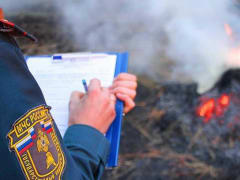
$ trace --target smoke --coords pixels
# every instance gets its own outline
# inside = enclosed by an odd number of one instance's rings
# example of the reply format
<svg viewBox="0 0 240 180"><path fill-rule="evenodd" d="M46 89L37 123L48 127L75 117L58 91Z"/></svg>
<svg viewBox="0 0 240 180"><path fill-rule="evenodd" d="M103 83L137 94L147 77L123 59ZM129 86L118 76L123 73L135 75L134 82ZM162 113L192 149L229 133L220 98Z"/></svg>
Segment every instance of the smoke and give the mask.
<svg viewBox="0 0 240 180"><path fill-rule="evenodd" d="M226 62L230 47L231 48L229 40L224 30L224 23L238 23L237 19L237 15L233 13L234 2L227 0L204 0L200 1L192 0L173 1L165 0L150 0L146 1L130 0L112 1L102 0L101 2L92 0L81 0L83 1L71 0L59 5L66 18L66 22L72 27L75 35L76 42L79 46L89 51L130 51L130 69L141 74L148 74L158 81L169 79L185 82L189 80L196 81L199 85L199 91L203 92L211 87L225 70L229 68Z"/></svg>
<svg viewBox="0 0 240 180"><path fill-rule="evenodd" d="M127 51L130 53L130 70L139 74L147 74L159 82L168 80L185 82L194 81L199 84L199 91L203 92L211 87L225 70L229 68L228 59L229 52L232 47L232 43L224 30L224 24L227 23L234 27L236 30L240 29L237 12L236 2L229 0L203 0L199 1L193 0L182 0L177 2L172 0L150 0L146 1L134 0L103 0L99 1L95 0L76 0L60 1L54 0L55 4L58 10L63 13L65 24L64 28L73 32L73 38L79 50L96 52ZM11 3L15 0L10 0L4 3L3 8L14 9L19 9L38 3L34 1L25 0L20 3Z"/></svg>
<svg viewBox="0 0 240 180"><path fill-rule="evenodd" d="M33 6L40 6L45 3L47 3L47 0L36 1L30 0L20 0L22 1L14 0L5 0L3 4L2 2L0 5L1 8L3 8L6 15L15 14L26 11L26 10L30 10Z"/></svg>
<svg viewBox="0 0 240 180"><path fill-rule="evenodd" d="M103 0L100 2L92 0L86 0L84 1L67 1L63 4L59 4L59 7L66 17L66 21L73 30L75 35L76 42L80 48L86 51L101 52L117 51L118 52L126 51L130 52L130 69L138 72L142 74L152 74L153 76L158 77L158 68L160 63L159 58L160 51L162 51L163 47L161 43L165 39L163 31L161 27L161 23L164 19L151 13L152 5L149 1L142 1L132 0L128 1L126 0L116 1L118 0L111 1Z"/></svg>
<svg viewBox="0 0 240 180"><path fill-rule="evenodd" d="M183 0L177 7L172 4L168 4L166 11L171 12L172 17L168 24L165 26L169 40L169 44L167 52L167 55L176 61L177 65L172 76L177 76L180 72L184 72L190 76L195 81L199 83L199 91L202 92L211 88L216 81L224 71L229 68L228 60L230 49L232 48L230 39L226 34L224 27L224 23L231 23L238 24L237 17L238 16L233 13L234 7L233 1L221 0L223 1L213 0L211 1L203 0L199 3L189 0Z"/></svg>

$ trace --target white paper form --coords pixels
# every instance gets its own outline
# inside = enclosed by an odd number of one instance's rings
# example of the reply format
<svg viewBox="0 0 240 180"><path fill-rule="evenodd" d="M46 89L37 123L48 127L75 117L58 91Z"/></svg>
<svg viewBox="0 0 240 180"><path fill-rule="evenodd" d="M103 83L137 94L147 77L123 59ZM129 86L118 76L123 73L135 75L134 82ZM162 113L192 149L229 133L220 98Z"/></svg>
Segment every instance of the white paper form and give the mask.
<svg viewBox="0 0 240 180"><path fill-rule="evenodd" d="M72 91L76 90L84 92L84 88L82 84L82 79L86 80L88 85L91 79L96 78L100 80L102 86L107 87L111 85L114 77L117 55L99 54L86 54L78 55L74 54L71 58L71 54L68 54L68 56L63 56L64 59L60 60L53 60L52 57L31 57L27 59L27 62L29 69L35 78L39 85L42 91L46 101L47 105L52 107L51 113L57 125L62 136L63 136L67 128L68 120L68 106L70 95Z"/></svg>

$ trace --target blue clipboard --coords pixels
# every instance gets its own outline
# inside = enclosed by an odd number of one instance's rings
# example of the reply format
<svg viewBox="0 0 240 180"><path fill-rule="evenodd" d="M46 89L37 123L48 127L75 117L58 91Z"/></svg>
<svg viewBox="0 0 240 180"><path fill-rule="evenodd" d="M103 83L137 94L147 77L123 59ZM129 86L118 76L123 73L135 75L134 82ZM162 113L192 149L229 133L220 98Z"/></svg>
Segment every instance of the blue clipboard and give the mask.
<svg viewBox="0 0 240 180"><path fill-rule="evenodd" d="M106 137L110 143L110 149L107 163L106 167L108 168L112 168L117 166L118 164L118 158L120 142L121 130L122 121L123 107L123 102L119 100L117 100L115 108L116 112L116 116L113 122L109 128L106 134ZM106 53L109 54L116 55L117 57L114 77L115 77L122 72L127 72L128 68L128 53L126 52L122 53ZM26 62L28 58L33 57L52 57L52 55L42 55L38 56L25 56Z"/></svg>
<svg viewBox="0 0 240 180"><path fill-rule="evenodd" d="M109 168L116 167L118 164L118 156L120 143L121 129L122 122L123 106L123 102L119 100L117 100L115 110L116 108L116 117L115 119L109 128L107 132L106 137L109 140L110 144L110 151L107 163L107 167ZM128 68L128 53L109 53L112 54L116 54L117 56L116 66L115 71L115 78L119 73L123 72L127 72Z"/></svg>

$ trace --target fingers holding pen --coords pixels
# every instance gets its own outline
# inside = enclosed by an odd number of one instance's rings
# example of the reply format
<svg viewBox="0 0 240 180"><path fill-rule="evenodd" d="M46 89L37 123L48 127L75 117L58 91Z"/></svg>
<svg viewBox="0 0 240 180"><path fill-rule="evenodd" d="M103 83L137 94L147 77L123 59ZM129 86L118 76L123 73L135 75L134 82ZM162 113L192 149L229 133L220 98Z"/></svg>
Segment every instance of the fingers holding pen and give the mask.
<svg viewBox="0 0 240 180"><path fill-rule="evenodd" d="M96 79L92 79L89 84L88 89L89 93L91 91L100 91L101 89L101 84L100 80Z"/></svg>
<svg viewBox="0 0 240 180"><path fill-rule="evenodd" d="M115 107L116 101L116 96L112 93L110 92L109 88L101 87L101 83L98 79L95 79L91 80L88 88L89 90L88 92L89 96L99 96L99 100L101 100L107 104L113 104Z"/></svg>
<svg viewBox="0 0 240 180"><path fill-rule="evenodd" d="M73 108L71 107L73 106L78 103L79 103L79 101L83 98L85 94L81 92L77 91L73 91L70 96L69 107L69 108Z"/></svg>
<svg viewBox="0 0 240 180"><path fill-rule="evenodd" d="M105 108L104 107L105 112L108 117L109 118L105 118L112 121L115 117L116 116L115 107L116 101L116 97L113 93L112 94L108 88L102 87L100 97L100 102L98 103L103 103Z"/></svg>
<svg viewBox="0 0 240 180"><path fill-rule="evenodd" d="M88 88L88 93L84 95L83 93L77 92L73 92L71 96L70 104L69 109L69 126L71 125L78 124L82 124L90 126L97 129L98 130L102 133L105 134L110 125L114 119L116 115L115 108L116 98L114 94L110 92L111 91L107 88L101 87L101 84L99 80L95 79L94 79L90 81Z"/></svg>
<svg viewBox="0 0 240 180"><path fill-rule="evenodd" d="M71 101L72 100L81 99L84 95L85 94L79 91L73 91L70 96Z"/></svg>
<svg viewBox="0 0 240 180"><path fill-rule="evenodd" d="M104 98L106 101L107 102L110 104L114 104L115 106L116 102L116 96L108 89L110 88L102 88L102 93L103 91Z"/></svg>

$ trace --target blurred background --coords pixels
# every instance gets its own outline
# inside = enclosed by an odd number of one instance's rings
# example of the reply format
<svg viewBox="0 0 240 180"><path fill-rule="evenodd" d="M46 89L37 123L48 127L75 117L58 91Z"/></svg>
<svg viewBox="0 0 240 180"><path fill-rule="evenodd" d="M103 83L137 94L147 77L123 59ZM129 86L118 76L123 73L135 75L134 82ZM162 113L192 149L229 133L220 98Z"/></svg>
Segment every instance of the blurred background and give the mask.
<svg viewBox="0 0 240 180"><path fill-rule="evenodd" d="M137 74L139 81L138 94L136 98L136 108L125 117L123 124L120 149L119 167L106 171L102 179L157 179L240 179L240 173L238 169L240 165L240 132L239 128L240 116L240 73L238 69L240 65L240 23L239 19L240 11L240 3L236 0L217 0L207 1L183 0L178 2L169 0L150 0L146 1L132 0L118 0L106 1L86 0L52 1L44 0L38 1L24 0L20 2L15 0L9 0L1 4L5 14L6 19L12 21L37 37L39 42L35 44L25 39L19 38L18 42L25 55L49 54L69 52L130 52L129 72Z"/></svg>

